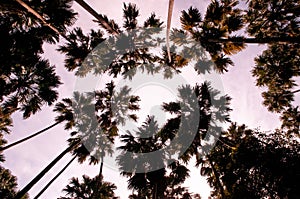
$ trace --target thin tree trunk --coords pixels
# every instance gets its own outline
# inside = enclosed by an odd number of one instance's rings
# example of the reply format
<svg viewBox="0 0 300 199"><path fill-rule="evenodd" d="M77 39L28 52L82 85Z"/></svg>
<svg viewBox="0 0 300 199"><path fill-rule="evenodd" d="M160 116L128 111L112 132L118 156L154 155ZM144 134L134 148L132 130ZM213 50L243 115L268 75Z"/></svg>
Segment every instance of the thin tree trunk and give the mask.
<svg viewBox="0 0 300 199"><path fill-rule="evenodd" d="M300 92L300 89L296 89L298 90L291 91L290 93L284 94L281 96L290 96L292 94L296 94L294 93Z"/></svg>
<svg viewBox="0 0 300 199"><path fill-rule="evenodd" d="M102 173L103 169L103 166L104 158L105 157L101 156L101 160L99 172L97 179L96 191L94 197L91 198L95 199L99 199L100 197L99 186L100 188L101 182L103 179Z"/></svg>
<svg viewBox="0 0 300 199"><path fill-rule="evenodd" d="M74 156L61 171L50 180L47 184L34 198L34 199L38 199L47 189L59 176L63 173L76 158L76 156Z"/></svg>
<svg viewBox="0 0 300 199"><path fill-rule="evenodd" d="M60 35L66 39L66 36L62 33L56 28L49 23L47 23L45 19L37 12L24 2L21 0L14 0L16 1L29 12L34 15L34 16L40 20L41 20L42 23L47 26L55 32Z"/></svg>
<svg viewBox="0 0 300 199"><path fill-rule="evenodd" d="M74 0L82 7L93 16L110 32L114 35L120 34L118 33L120 32L118 32L111 27L104 19L100 14L99 14L90 6L83 0Z"/></svg>
<svg viewBox="0 0 300 199"><path fill-rule="evenodd" d="M174 0L169 0L168 16L167 23L166 41L167 51L169 62L171 62L170 46L170 33L171 23L172 15L174 4Z"/></svg>
<svg viewBox="0 0 300 199"><path fill-rule="evenodd" d="M300 92L300 89L292 91L293 95L294 94L298 92Z"/></svg>
<svg viewBox="0 0 300 199"><path fill-rule="evenodd" d="M46 131L52 128L62 122L57 122L53 124L33 134L22 139L12 143L4 147L0 147L0 151L4 151L12 147L28 140L40 134L41 134Z"/></svg>
<svg viewBox="0 0 300 199"><path fill-rule="evenodd" d="M104 178L102 176L103 171L103 167L104 157L101 156L101 160L99 174L100 178Z"/></svg>
<svg viewBox="0 0 300 199"><path fill-rule="evenodd" d="M44 169L30 182L20 191L17 194L14 199L20 199L36 184L51 168L69 152L73 149L73 147L79 143L80 142L76 142L74 143L66 149L60 154Z"/></svg>
<svg viewBox="0 0 300 199"><path fill-rule="evenodd" d="M222 199L226 198L225 197L225 193L223 185L220 180L220 177L217 171L216 170L214 165L210 158L210 156L207 156L209 163L211 166L213 172L216 179L216 181L218 185L220 188Z"/></svg>

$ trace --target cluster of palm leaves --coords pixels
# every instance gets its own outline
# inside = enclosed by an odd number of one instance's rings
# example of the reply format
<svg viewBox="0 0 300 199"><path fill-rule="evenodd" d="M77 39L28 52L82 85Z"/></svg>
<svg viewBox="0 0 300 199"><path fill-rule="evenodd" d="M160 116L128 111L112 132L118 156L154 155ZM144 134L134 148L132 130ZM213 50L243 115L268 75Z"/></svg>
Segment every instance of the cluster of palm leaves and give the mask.
<svg viewBox="0 0 300 199"><path fill-rule="evenodd" d="M229 56L239 52L245 48L247 43L268 43L268 48L256 60L256 65L252 71L257 80L257 86L266 86L269 90L263 93L264 103L270 111L281 112L283 130L287 130L289 135L299 135L300 115L298 107L293 105L294 96L299 90L294 77L299 77L299 43L295 42L299 36L299 2L295 1L252 0L248 2L249 9L245 11L238 7L238 2L233 0L211 1L203 18L198 9L192 7L186 11L182 11L181 20L182 28L170 30L171 14L169 15L166 46L160 45L166 42L158 38L154 39L153 35L160 34L164 24L153 14L140 26L137 19L140 13L135 4L124 4L123 13L124 22L122 27L106 16L99 14L83 0L74 0L95 17L99 27L86 35L79 27L67 32L67 27L73 25L77 15L71 8L71 0L40 1L25 1L17 0L0 2L0 38L6 38L1 44L0 54L2 66L0 70L0 148L1 152L43 133L55 126L65 122L65 130L70 131L69 146L21 190L17 191L15 178L8 171L1 167L0 193L6 198L26 198L29 190L60 160L68 153L72 154L71 160L34 198L39 198L44 192L76 158L80 164L89 159L89 164L100 164L99 173L94 179L83 175L83 183L73 177L64 190L67 198L115 198L116 185L104 181L102 172L104 157L114 154L115 140L119 139L123 145L118 147L120 154L117 159L121 175L128 177L128 188L133 191L129 198L201 198L182 185L189 176L188 165L192 158L196 158L196 166L199 166L201 175L206 176L209 184L213 189L211 197L216 198L295 198L299 195L298 184L292 184L299 176L299 149L297 140L286 136L286 132L279 130L270 135L246 129L246 127L233 124L226 132L211 124L218 122L225 123L230 121L228 114L230 97L221 95L206 82L178 89L181 100L162 104L162 108L173 116L159 128L154 116L150 116L136 132L120 133L119 126L129 119L136 121L139 108L139 97L130 94L131 89L125 86L118 93L113 80L103 89L88 93L75 92L72 99L66 98L57 103L53 110L59 114L52 125L16 142L7 144L3 137L3 133L9 133L12 124L11 114L20 111L26 119L39 111L43 105L53 105L58 98L57 87L61 84L59 76L55 72L55 67L41 56L43 52L42 46L45 42L56 44L61 36L66 41L57 50L66 55L65 66L69 71L74 71L79 78L91 73L98 74L108 73L114 78L122 77L132 79L139 70L149 74L163 73L165 78L171 78L189 64L193 58L196 63L194 68L199 75L214 70L222 73L228 70L228 66L234 64ZM236 35L245 27L251 38ZM208 153L212 146L206 143L206 139L213 139L216 146ZM118 47L112 50L104 47L103 42ZM157 55L150 50L158 46L161 53ZM157 152L153 160L146 155L152 152ZM123 105L114 110L116 104ZM196 42L191 44L189 38ZM174 2L170 1L171 9ZM174 153L180 155L174 158ZM176 143L170 146L170 142Z"/></svg>

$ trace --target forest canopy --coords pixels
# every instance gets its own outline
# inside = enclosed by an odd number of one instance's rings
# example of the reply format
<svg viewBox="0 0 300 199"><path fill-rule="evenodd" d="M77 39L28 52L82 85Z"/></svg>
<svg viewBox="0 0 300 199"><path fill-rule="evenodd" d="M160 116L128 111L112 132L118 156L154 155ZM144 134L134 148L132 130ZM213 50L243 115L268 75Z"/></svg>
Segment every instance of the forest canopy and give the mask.
<svg viewBox="0 0 300 199"><path fill-rule="evenodd" d="M113 14L101 15L101 9L91 6L91 2L82 0L5 0L0 3L0 61L0 197L17 199L47 197L45 192L73 162L97 166L98 173L94 176L84 174L69 177L69 183L61 187L60 199L75 198L129 198L134 199L183 198L201 198L202 190L192 191L185 184L192 174L190 168L195 168L206 180L211 189L210 198L230 199L237 198L297 198L300 194L300 153L299 142L300 120L299 98L300 54L300 2L293 0L251 0L239 2L234 0L212 0L203 13L196 5L182 11L178 1L168 0L166 20L153 13L146 17L134 3L124 3L118 12L122 13L122 21L115 20ZM239 124L229 116L232 111L231 100L240 96L230 96L215 83L225 74L236 68L243 70L242 66L235 64L233 57L247 50L251 44L265 47L255 58L250 73L255 80L255 84L261 91L262 103L266 110L279 117L281 125L266 132L257 128L248 128L247 124ZM67 132L66 147L38 173L31 173L33 179L21 187L17 187L17 179L5 165L6 152L20 145L21 151L23 144L44 136L55 126L63 126L62 131ZM144 98L135 91L149 82L174 91L176 96L159 104L160 113L166 115L162 122L158 116L144 112ZM21 115L24 121L50 108L57 116L53 118L47 117L52 123L37 131L27 133L24 138L8 142L5 138L15 134L17 115ZM120 178L125 178L130 195L116 195L117 182L110 181L110 174L103 171L104 163L110 156L116 164ZM61 70L76 79L75 89L71 96L66 97L59 90L64 84ZM94 18L94 27L88 32L76 25L83 10ZM48 45L55 46L56 52L64 61L62 65L52 64L44 48ZM36 194L29 191L50 172L55 172L55 176L47 181ZM181 79L188 68L196 77L190 85ZM60 171L53 170L58 161L72 157ZM152 100L160 95L159 91L150 90L147 94ZM179 27L172 26L173 17L178 15ZM124 129L127 123L137 125L136 129ZM54 143L50 150L57 150ZM206 77L219 77L212 80Z"/></svg>

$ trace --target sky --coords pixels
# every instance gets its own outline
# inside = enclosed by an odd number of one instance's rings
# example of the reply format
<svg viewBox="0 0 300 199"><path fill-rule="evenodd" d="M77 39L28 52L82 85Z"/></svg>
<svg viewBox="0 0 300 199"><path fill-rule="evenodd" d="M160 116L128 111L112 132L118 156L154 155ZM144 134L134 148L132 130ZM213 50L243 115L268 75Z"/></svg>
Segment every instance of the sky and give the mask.
<svg viewBox="0 0 300 199"><path fill-rule="evenodd" d="M235 66L229 68L229 72L220 75L225 93L232 97L231 106L233 110L230 115L231 120L241 124L245 124L250 128L258 128L264 131L273 130L280 126L278 115L268 112L266 107L262 106L262 101L261 92L264 90L255 86L255 78L251 76L251 71L254 65L254 58L266 47L262 45L248 45L248 47L237 55L232 56ZM39 172L44 168L61 152L67 147L66 139L68 138L69 132L63 130L63 125L58 125L44 134L22 144L5 151L6 162L4 164L5 167L10 169L18 178L19 187L22 188ZM53 123L56 114L52 112L52 107L43 107L43 110L26 120L23 120L20 114L13 114L14 126L11 134L5 137L10 143L31 134ZM71 166L56 180L40 198L44 199L55 198L64 195L60 192L68 184L70 177L79 177L80 180L83 173L92 177L98 174L98 166L90 166L85 163L81 165L74 161ZM71 97L74 89L76 79L73 72L68 72L64 67L64 57L55 50L58 46L44 45L45 52L44 56L50 60L51 64L56 65L56 70L64 84L59 88L60 98ZM143 22L145 18L149 17L153 11L163 22L167 19L168 0L136 0L134 1L124 1L137 4L140 11L139 21ZM105 14L119 22L122 20L122 15L123 1L115 0L86 0L94 9L100 13ZM206 183L204 178L200 176L200 172L199 168L190 167L191 171L190 178L185 184L193 193L200 193L201 197L205 199L209 196L209 187ZM128 194L126 178L121 177L116 169L112 168L108 165L105 165L103 170L104 180L112 182L116 184L118 188L115 194L122 199L127 198ZM203 14L209 1L205 0L189 0L183 1L175 0L172 22L172 27L179 27L179 20L180 12L187 9L191 6L197 7ZM67 155L37 184L33 187L29 193L33 198L43 186L71 159L71 155ZM73 8L79 13L79 18L75 25L81 27L86 32L93 28L97 28L97 24L93 22L93 18L85 11L74 2Z"/></svg>

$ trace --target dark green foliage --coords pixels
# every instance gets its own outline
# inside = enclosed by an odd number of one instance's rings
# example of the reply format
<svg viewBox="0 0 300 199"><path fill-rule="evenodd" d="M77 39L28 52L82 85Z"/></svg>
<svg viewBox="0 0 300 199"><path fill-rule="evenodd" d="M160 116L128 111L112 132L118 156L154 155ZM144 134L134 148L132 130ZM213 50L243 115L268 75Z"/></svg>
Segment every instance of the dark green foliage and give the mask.
<svg viewBox="0 0 300 199"><path fill-rule="evenodd" d="M60 123L66 121L65 128L66 130L70 129L75 126L74 115L72 104L72 100L68 98L63 98L61 102L56 103L55 107L53 110L54 112L58 112L59 114L55 119L55 121Z"/></svg>
<svg viewBox="0 0 300 199"><path fill-rule="evenodd" d="M70 71L71 71L82 65L82 63L87 56L92 50L94 48L102 42L104 41L103 34L100 30L96 32L97 31L91 30L91 32L86 36L84 35L81 29L82 28L75 28L74 30L70 32L67 36L68 40L67 43L62 46L59 47L58 51L65 53L67 58L65 60L65 67Z"/></svg>
<svg viewBox="0 0 300 199"><path fill-rule="evenodd" d="M17 192L17 181L16 177L11 174L10 170L6 169L1 166L0 167L0 195L2 199L10 199L14 198ZM28 194L21 198L24 199L28 199Z"/></svg>
<svg viewBox="0 0 300 199"><path fill-rule="evenodd" d="M155 13L152 13L150 17L144 22L144 27L147 28L147 27L160 28L162 26L163 22L160 22L160 19L156 18L156 17Z"/></svg>
<svg viewBox="0 0 300 199"><path fill-rule="evenodd" d="M248 4L248 8L247 15L244 16L249 24L247 28L249 34L256 37L261 38L273 36L271 37L278 37L299 36L300 32L299 26L300 6L299 1L295 0L250 0Z"/></svg>
<svg viewBox="0 0 300 199"><path fill-rule="evenodd" d="M129 4L127 5L124 3L123 15L124 21L123 27L127 30L131 30L137 28L137 19L136 19L139 15L139 10L137 9L135 4Z"/></svg>
<svg viewBox="0 0 300 199"><path fill-rule="evenodd" d="M0 134L0 147L1 147L7 143L7 141L3 138L3 134L1 132ZM0 162L4 162L5 161L4 156L2 153L2 151L0 151Z"/></svg>
<svg viewBox="0 0 300 199"><path fill-rule="evenodd" d="M262 87L267 87L267 91L263 92L262 95L264 99L263 104L267 106L268 110L274 112L281 113L282 125L287 131L290 135L293 131L294 134L299 135L299 119L297 118L299 114L299 110L294 107L293 103L295 98L299 93L299 86L296 80L300 75L300 57L299 44L271 44L268 49L263 52L260 56L256 58L256 65L252 72L253 76L257 77L256 81L256 85Z"/></svg>
<svg viewBox="0 0 300 199"><path fill-rule="evenodd" d="M74 199L72 198L89 199L93 198L102 199L115 199L117 198L114 193L117 187L112 183L103 181L102 180L100 184L97 183L97 176L93 178L91 178L85 175L83 175L83 181L81 182L76 178L72 178L70 181L69 185L65 186L67 187L62 190L66 193L66 197L59 197L59 199ZM101 194L97 197L95 197L95 194L97 190Z"/></svg>
<svg viewBox="0 0 300 199"><path fill-rule="evenodd" d="M286 110L282 112L281 121L282 119L282 124L281 128L285 130L287 130L288 135L291 136L295 135L299 137L300 127L300 111L298 106L296 107L291 107Z"/></svg>
<svg viewBox="0 0 300 199"><path fill-rule="evenodd" d="M298 95L299 90L299 86L296 80L300 74L299 44L291 42L287 39L285 43L272 43L268 45L268 49L263 52L260 56L255 59L256 64L251 74L257 78L257 86L263 87L267 87L267 91L262 93L264 100L263 104L268 107L268 110L274 112L281 113L282 125L289 134L293 133L299 136L299 122L296 115L300 113L293 105L295 95ZM300 36L300 29L299 18L300 14L299 9L299 2L294 0L281 1L267 0L252 0L248 2L249 9L247 14L245 17L248 23L247 30L249 34L259 38L273 37L282 38L288 38L286 37L296 38Z"/></svg>
<svg viewBox="0 0 300 199"><path fill-rule="evenodd" d="M137 194L131 196L133 199L135 195L140 198L150 197L154 198L173 197L181 194L184 199L189 194L185 188L179 187L186 179L189 175L189 171L181 162L188 163L192 156L197 155L197 151L206 134L212 134L209 136L214 136L213 132L209 130L212 117L223 122L228 119L228 111L230 110L227 105L229 99L226 99L226 104L216 103L217 99L214 92L207 83L203 83L201 86L197 85L193 88L183 86L179 91L182 101L165 103L163 105L164 110L172 113L173 117L168 120L160 129L154 117L149 116L143 125L135 132L128 131L126 134L121 136L121 141L125 144L119 148L123 151L117 160L120 166L121 174L129 178L128 183L128 188L137 191ZM220 105L214 108L219 108L220 114L216 115L210 108L217 104ZM174 159L170 159L170 156L178 153L180 154L179 160ZM174 142L174 138L180 140L180 143L171 146L167 143ZM190 125L197 125L196 133L191 131ZM195 117L200 116L199 125L195 124ZM150 152L156 152L155 157L147 156ZM190 94L194 92L196 96L195 102ZM189 138L192 143L185 143ZM201 115L196 114L199 110ZM211 104L212 99L215 104ZM188 146L186 150L185 144ZM150 172L142 172L147 170Z"/></svg>
<svg viewBox="0 0 300 199"><path fill-rule="evenodd" d="M189 8L188 11L182 11L182 15L180 18L183 30L189 32L193 38L201 44L210 55L215 65L215 69L220 72L227 71L228 65L233 65L233 62L225 55L231 55L236 53L242 50L246 45L242 43L224 42L218 42L218 39L225 38L230 38L235 37L231 34L239 30L244 26L243 22L241 9L236 8L239 2L231 0L228 1L213 1L208 7L205 15L202 20L199 10L195 8Z"/></svg>
<svg viewBox="0 0 300 199"><path fill-rule="evenodd" d="M157 45L149 42L145 44L145 37L149 36L150 38L154 30L147 32L147 30L142 30L138 32L138 26L137 22L138 10L134 4L124 4L124 26L125 30L132 30L132 32L127 32L123 33L115 39L110 38L106 38L105 44L100 45L105 40L101 31L100 30L96 31L92 30L88 35L83 35L81 28L75 28L67 37L68 42L62 46L59 47L58 51L65 53L67 57L65 60L65 67L69 70L76 70L76 75L81 76L85 76L87 73L92 72L96 74L101 74L108 71L110 75L116 77L119 75L123 75L130 78L133 76L132 72L134 72L137 67L143 68L150 64L154 66L154 62L158 61L157 56L154 56L149 53L149 47ZM144 27L153 28L159 28L162 24L155 14L152 14L144 23ZM149 66L146 70L153 73L156 69ZM118 25L114 23L114 27L118 27ZM117 49L111 48L113 45ZM119 28L117 32L121 32Z"/></svg>
<svg viewBox="0 0 300 199"><path fill-rule="evenodd" d="M41 21L31 14L16 1L5 1L1 2L0 11L0 34L1 38L6 38L1 41L0 57L1 61L0 77L0 100L2 111L6 114L10 114L18 110L22 110L24 118L28 118L32 114L36 113L45 104L50 105L54 103L58 96L56 89L60 83L59 77L55 74L54 67L50 65L48 61L41 58L40 54L44 53L41 45L45 42L55 43L58 39L57 33L45 26ZM60 32L65 32L67 26L73 25L76 15L71 8L71 0L56 0L47 2L36 0L38 1L23 1L45 18L46 22L51 24L57 28Z"/></svg>
<svg viewBox="0 0 300 199"><path fill-rule="evenodd" d="M287 138L282 132L278 131L267 135L264 133L249 130L244 126L239 126L232 124L228 131L223 132L216 145L209 155L203 158L198 162L202 166L201 171L201 175L207 176L207 180L214 190L212 194L215 198L265 198L296 198L299 194L299 184L297 179L299 178L299 153L299 142L292 139Z"/></svg>
<svg viewBox="0 0 300 199"><path fill-rule="evenodd" d="M264 103L270 111L280 112L290 105L294 99L294 95L293 90L296 90L298 88L296 83L295 78L300 76L300 58L299 56L300 52L298 44L273 44L259 56L256 60L256 65L252 72L255 77L257 77L257 86L264 86L268 88L268 91L264 92L263 95L265 100Z"/></svg>
<svg viewBox="0 0 300 199"><path fill-rule="evenodd" d="M76 19L76 14L73 9L71 9L72 4L73 0L54 0L49 2L41 0L36 0L32 1L24 0L23 2L29 6L44 18L46 22L52 25L56 28L62 33L66 32L68 26L73 25ZM40 34L44 37L45 40L52 43L58 39L58 35L49 28L45 26L45 28L40 19L30 13L28 13L26 9L19 4L18 2L14 1L5 0L1 2L0 10L1 8L1 13L5 15L9 15L11 20L15 21L13 28L21 29L26 30L32 29L41 30Z"/></svg>

